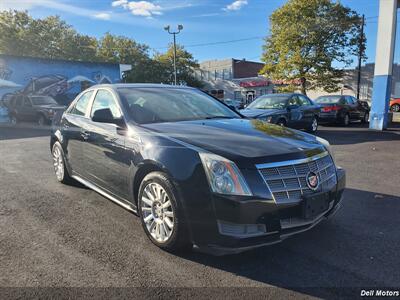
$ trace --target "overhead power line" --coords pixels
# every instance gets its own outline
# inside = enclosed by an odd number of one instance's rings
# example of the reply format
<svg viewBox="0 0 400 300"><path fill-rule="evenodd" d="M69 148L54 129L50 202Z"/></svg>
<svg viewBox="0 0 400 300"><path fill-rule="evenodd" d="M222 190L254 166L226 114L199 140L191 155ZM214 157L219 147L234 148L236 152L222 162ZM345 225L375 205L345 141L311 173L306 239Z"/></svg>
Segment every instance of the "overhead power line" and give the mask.
<svg viewBox="0 0 400 300"><path fill-rule="evenodd" d="M214 45L225 44L239 42L253 40L263 39L265 37L261 36L256 36L258 37L252 37L239 39L223 41L212 42L195 44L187 45L182 45L186 48L193 47L198 47ZM152 48L156 50L159 49L166 49L170 47L159 47L157 48Z"/></svg>

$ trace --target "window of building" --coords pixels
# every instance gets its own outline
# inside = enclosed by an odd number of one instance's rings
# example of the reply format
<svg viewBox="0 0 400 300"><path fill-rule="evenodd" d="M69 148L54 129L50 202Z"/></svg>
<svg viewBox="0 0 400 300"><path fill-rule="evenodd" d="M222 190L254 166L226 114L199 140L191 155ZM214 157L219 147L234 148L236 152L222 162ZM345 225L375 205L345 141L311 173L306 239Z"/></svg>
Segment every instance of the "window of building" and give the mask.
<svg viewBox="0 0 400 300"><path fill-rule="evenodd" d="M241 91L234 91L234 99L237 100L242 100L242 96Z"/></svg>

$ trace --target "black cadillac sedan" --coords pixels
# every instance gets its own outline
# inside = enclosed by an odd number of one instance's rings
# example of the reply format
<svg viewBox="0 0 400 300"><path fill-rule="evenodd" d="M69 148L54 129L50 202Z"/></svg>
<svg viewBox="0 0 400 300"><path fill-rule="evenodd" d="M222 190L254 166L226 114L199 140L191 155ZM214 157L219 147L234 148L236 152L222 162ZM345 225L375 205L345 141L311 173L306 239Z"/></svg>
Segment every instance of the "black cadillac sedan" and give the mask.
<svg viewBox="0 0 400 300"><path fill-rule="evenodd" d="M297 129L305 129L311 133L315 133L318 129L318 124L320 108L319 106L314 104L307 96L295 93L293 94L270 94L262 96L258 98L247 106L247 107L239 112L242 114L250 118L254 118L282 126L285 126Z"/></svg>
<svg viewBox="0 0 400 300"><path fill-rule="evenodd" d="M166 250L176 250L194 246L206 252L217 254L235 253L259 246L276 243L291 235L309 229L324 219L334 214L339 207L345 184L345 172L336 166L327 141L311 135L258 120L246 119L223 103L202 92L192 88L161 85L127 84L93 86L79 95L62 115L54 121L50 143L56 177L62 184L76 180L127 209L139 215L145 232L153 243Z"/></svg>

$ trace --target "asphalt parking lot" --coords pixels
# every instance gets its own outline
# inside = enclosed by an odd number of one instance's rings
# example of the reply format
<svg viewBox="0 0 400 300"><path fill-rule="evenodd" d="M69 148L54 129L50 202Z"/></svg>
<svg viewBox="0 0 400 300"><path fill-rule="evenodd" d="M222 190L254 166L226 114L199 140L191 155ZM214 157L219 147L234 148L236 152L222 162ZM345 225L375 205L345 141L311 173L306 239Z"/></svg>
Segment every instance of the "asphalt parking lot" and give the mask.
<svg viewBox="0 0 400 300"><path fill-rule="evenodd" d="M400 130L396 129L382 133L370 131L360 125L354 124L349 128L333 127L321 127L318 135L329 140L335 149L337 163L347 170L347 186L343 206L332 220L325 221L310 231L286 240L279 244L236 255L216 257L194 252L186 254L174 255L163 251L152 245L143 232L138 218L94 192L83 187L58 184L53 173L49 147L48 130L28 127L0 129L0 287L150 287L169 288L170 295L174 296L185 287L235 288L239 292L254 287L266 287L270 289L254 289L260 292L267 292L271 295L330 297L337 295L358 296L361 289L391 287L400 290L400 183ZM225 293L228 289L215 289L216 292Z"/></svg>

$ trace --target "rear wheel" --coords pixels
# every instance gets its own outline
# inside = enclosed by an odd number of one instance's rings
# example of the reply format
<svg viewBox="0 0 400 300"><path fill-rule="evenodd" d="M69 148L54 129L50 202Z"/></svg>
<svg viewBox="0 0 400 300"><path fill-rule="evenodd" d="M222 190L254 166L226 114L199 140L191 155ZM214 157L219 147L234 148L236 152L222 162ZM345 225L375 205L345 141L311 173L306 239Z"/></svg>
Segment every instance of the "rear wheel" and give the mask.
<svg viewBox="0 0 400 300"><path fill-rule="evenodd" d="M394 104L391 106L391 111L394 112L400 112L400 104L396 104L398 103Z"/></svg>
<svg viewBox="0 0 400 300"><path fill-rule="evenodd" d="M308 132L312 133L316 133L318 129L318 120L314 115L314 117L311 123L307 129Z"/></svg>
<svg viewBox="0 0 400 300"><path fill-rule="evenodd" d="M164 250L174 251L188 249L191 245L188 238L187 229L184 220L184 215L180 203L179 196L172 182L167 175L161 172L153 172L144 177L139 189L138 202L138 209L141 219L142 225L146 234L153 243Z"/></svg>
<svg viewBox="0 0 400 300"><path fill-rule="evenodd" d="M342 120L342 125L344 126L348 126L350 123L350 119L349 114L345 114Z"/></svg>
<svg viewBox="0 0 400 300"><path fill-rule="evenodd" d="M53 164L54 169L57 180L62 183L69 183L73 182L73 180L70 176L66 167L64 153L61 145L59 142L55 142L52 148Z"/></svg>

